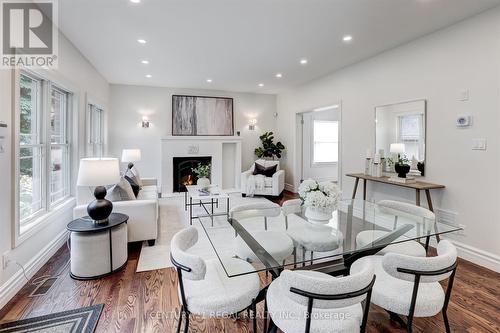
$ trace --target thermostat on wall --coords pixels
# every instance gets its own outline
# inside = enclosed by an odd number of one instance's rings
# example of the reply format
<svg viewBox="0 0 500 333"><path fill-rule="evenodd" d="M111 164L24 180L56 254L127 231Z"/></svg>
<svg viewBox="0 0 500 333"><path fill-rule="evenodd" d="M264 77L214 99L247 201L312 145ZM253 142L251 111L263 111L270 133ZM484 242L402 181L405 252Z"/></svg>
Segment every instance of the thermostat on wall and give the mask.
<svg viewBox="0 0 500 333"><path fill-rule="evenodd" d="M458 128L462 128L469 127L472 125L472 116L468 115L461 115L457 117L456 121L456 125Z"/></svg>

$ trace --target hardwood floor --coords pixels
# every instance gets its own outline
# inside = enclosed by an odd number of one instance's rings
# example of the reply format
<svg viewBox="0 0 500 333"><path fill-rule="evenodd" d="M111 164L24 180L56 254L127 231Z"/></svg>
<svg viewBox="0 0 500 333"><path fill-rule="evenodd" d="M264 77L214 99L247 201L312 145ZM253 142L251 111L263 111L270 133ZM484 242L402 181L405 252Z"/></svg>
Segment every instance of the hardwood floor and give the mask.
<svg viewBox="0 0 500 333"><path fill-rule="evenodd" d="M177 276L172 268L140 273L135 273L140 251L140 244L134 243L129 246L129 261L123 270L109 277L91 281L77 281L70 278L68 265L69 251L64 245L37 274L34 278L46 275L61 275L46 295L34 297L28 297L35 287L28 283L0 312L0 322L32 317L100 303L106 304L97 327L97 332L169 332L175 331L179 306L177 295ZM500 332L500 274L491 271L460 259L448 312L452 332ZM190 332L251 332L250 322L245 318L239 319L205 320L193 316L190 323ZM404 332L397 324L389 322L389 316L381 309L372 305L370 309L369 320L367 332ZM414 332L445 332L441 314L431 318L415 318L414 325ZM259 332L261 332L263 321L259 320ZM262 273L261 280L265 284L265 277Z"/></svg>

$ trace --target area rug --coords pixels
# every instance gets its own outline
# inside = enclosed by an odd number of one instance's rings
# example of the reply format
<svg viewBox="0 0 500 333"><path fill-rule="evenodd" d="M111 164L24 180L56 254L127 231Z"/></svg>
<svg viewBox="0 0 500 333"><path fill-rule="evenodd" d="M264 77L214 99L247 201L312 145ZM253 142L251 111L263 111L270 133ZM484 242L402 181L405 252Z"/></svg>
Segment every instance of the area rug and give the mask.
<svg viewBox="0 0 500 333"><path fill-rule="evenodd" d="M0 333L15 332L27 332L50 333L90 333L94 332L104 305L103 304L99 304L93 306L55 313L47 315L0 324Z"/></svg>
<svg viewBox="0 0 500 333"><path fill-rule="evenodd" d="M189 213L184 209L184 196L175 196L168 198L162 198L159 200L160 210L160 214L158 236L154 246L148 246L147 242L143 243L137 267L135 272L141 272L173 267L170 261L170 242L174 234L189 226ZM193 224L199 230L199 242L189 251L201 256L205 259L211 259L217 257L199 221L194 219ZM256 202L270 202L267 199L260 197L251 198L247 197L242 197L240 193L232 193L230 196L230 207L242 204ZM225 226L226 222L223 217L219 217L214 220L215 225ZM216 211L224 212L226 209L226 200L221 200L219 207ZM193 207L193 215L205 214L204 210L199 207ZM228 251L232 249L232 247L228 247Z"/></svg>

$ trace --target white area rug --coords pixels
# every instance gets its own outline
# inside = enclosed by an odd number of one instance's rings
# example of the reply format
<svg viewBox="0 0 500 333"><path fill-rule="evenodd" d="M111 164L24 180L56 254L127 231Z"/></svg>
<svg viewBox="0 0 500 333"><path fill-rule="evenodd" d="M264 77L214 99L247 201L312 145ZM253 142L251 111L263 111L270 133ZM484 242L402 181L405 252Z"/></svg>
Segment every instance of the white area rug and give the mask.
<svg viewBox="0 0 500 333"><path fill-rule="evenodd" d="M175 196L177 197L165 198L160 199L160 216L158 237L154 246L149 246L144 241L141 251L136 271L140 272L166 268L173 266L170 261L170 242L174 234L189 226L189 212L184 209L184 196ZM203 228L198 220L193 220L193 225L199 230L199 242L189 251L199 255L205 259L212 259L217 257ZM230 195L230 207L246 203L268 201L266 198L243 198L240 193L234 193ZM228 224L224 217L219 217L214 220L214 226L218 225L223 226ZM215 212L224 212L226 209L226 200L220 200L219 207ZM193 207L193 215L206 214L202 208L198 207ZM228 241L228 248L223 250L229 255L232 256L233 243ZM228 236L221 233L221 237ZM284 221L279 224L284 226ZM270 218L270 225L276 223L272 223ZM210 223L208 219L206 223Z"/></svg>

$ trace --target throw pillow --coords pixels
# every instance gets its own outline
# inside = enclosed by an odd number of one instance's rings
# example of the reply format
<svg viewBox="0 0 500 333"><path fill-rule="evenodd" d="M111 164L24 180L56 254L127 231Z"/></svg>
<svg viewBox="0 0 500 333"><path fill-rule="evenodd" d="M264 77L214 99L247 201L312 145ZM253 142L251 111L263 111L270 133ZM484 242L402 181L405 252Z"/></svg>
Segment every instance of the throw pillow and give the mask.
<svg viewBox="0 0 500 333"><path fill-rule="evenodd" d="M132 168L128 169L127 170L125 174L127 176L130 178L142 189L143 185L138 169L134 166Z"/></svg>
<svg viewBox="0 0 500 333"><path fill-rule="evenodd" d="M125 175L124 177L129 183L132 188L134 194L137 199L137 197L138 195L140 190L140 186L131 178L129 176Z"/></svg>
<svg viewBox="0 0 500 333"><path fill-rule="evenodd" d="M260 174L265 176L266 177L272 177L277 170L277 166L276 164L272 166L268 167L263 166L257 163L255 163L255 165L253 175L255 175Z"/></svg>
<svg viewBox="0 0 500 333"><path fill-rule="evenodd" d="M121 176L120 182L113 186L107 191L108 193L106 197L109 200L113 202L121 201L136 200L136 198L129 182L122 177Z"/></svg>

